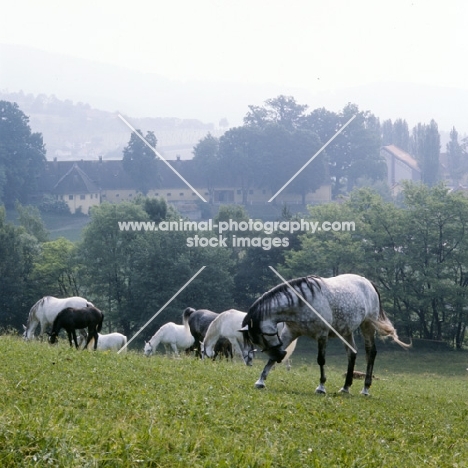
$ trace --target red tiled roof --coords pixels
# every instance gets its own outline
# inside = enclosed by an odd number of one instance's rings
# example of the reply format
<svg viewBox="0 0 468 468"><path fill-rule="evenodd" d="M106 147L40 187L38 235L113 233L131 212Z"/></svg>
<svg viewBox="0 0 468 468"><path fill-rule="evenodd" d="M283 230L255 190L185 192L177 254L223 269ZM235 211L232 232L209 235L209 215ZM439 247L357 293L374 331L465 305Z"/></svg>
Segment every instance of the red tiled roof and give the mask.
<svg viewBox="0 0 468 468"><path fill-rule="evenodd" d="M416 171L420 172L420 169L416 160L408 153L398 147L394 145L388 145L383 147L383 149Z"/></svg>

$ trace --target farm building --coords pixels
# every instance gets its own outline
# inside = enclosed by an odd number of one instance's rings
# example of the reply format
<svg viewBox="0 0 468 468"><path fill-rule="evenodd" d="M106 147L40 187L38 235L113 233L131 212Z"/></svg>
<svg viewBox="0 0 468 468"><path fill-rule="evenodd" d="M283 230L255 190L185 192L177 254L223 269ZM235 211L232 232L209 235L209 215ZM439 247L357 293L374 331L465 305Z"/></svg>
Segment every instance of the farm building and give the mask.
<svg viewBox="0 0 468 468"><path fill-rule="evenodd" d="M41 193L47 193L67 204L72 213L80 212L88 215L91 207L106 201L113 203L132 200L140 194L129 174L124 169L122 160L103 160L100 156L99 160L59 161L55 159L46 163L45 169L39 180ZM190 218L198 218L200 214L198 204L200 194L205 200L215 204L265 204L274 194L271 190L259 187L253 187L243 190L240 184L226 175L217 177L215 186L209 187L206 176L197 170L193 160L183 160L179 159L167 161L196 191L192 190L179 176L164 163L158 164L158 175L153 186L148 190L147 197L162 197L169 203L175 205L180 212ZM306 195L305 200L307 204L317 204L331 201L331 184L323 184L319 189ZM277 197L276 203L300 204L303 200L301 194L284 191Z"/></svg>

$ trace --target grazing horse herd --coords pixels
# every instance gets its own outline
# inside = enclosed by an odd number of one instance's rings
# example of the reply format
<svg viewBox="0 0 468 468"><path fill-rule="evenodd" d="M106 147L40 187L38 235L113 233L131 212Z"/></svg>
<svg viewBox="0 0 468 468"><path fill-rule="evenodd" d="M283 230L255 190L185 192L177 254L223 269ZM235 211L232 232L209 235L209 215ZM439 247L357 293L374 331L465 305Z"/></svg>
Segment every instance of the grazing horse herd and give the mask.
<svg viewBox="0 0 468 468"><path fill-rule="evenodd" d="M355 360L357 353L353 333L359 327L364 340L367 366L362 394L368 395L372 380L376 352L375 335L388 336L401 346L407 349L411 346L400 341L395 329L383 310L378 290L370 281L358 275L346 274L330 278L308 276L286 281L268 291L255 301L247 313L232 308L219 314L208 310L188 308L182 314L182 326L171 322L164 324L144 346L144 355L151 356L160 344L171 348L176 356L181 351L194 351L198 357L215 359L220 354L227 358L239 355L246 365L251 365L257 347L268 356L268 361L255 385L258 388L264 388L266 379L273 366L284 361L289 364L289 358L295 348L299 336L310 336L318 341L317 363L320 367L320 381L315 393L325 394L325 352L328 338L339 337L345 345L348 357L348 368L341 392L348 393L353 381ZM91 342L94 349L124 351L127 345L127 338L119 333L100 335L104 314L90 302L83 298L76 297L59 299L48 296L38 301L31 309L23 335L26 340L33 338L36 327L41 324L41 337L48 326L52 326L49 341L54 344L61 329L67 332L70 346L79 346L76 330L82 330L82 336L86 336L85 350Z"/></svg>

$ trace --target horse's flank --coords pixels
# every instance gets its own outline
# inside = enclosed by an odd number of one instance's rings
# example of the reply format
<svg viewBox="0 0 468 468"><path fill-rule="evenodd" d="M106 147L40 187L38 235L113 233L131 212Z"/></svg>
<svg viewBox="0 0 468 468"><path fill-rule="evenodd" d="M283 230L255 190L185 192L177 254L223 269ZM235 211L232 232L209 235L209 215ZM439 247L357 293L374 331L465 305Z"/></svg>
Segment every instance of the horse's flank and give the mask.
<svg viewBox="0 0 468 468"><path fill-rule="evenodd" d="M42 337L48 327L51 327L58 313L66 307L83 308L89 306L94 306L91 302L84 298L76 296L65 298L58 298L51 296L44 296L33 305L28 315L27 325L23 326L24 330L23 337L27 340L33 338L36 329L39 324L41 326L40 333L40 337Z"/></svg>

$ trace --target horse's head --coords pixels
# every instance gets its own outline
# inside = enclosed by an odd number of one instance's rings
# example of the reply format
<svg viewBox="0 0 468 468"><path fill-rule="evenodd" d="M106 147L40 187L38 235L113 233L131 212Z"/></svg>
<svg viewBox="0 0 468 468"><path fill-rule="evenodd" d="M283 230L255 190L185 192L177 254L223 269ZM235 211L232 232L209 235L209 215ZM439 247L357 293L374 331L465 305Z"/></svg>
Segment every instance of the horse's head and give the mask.
<svg viewBox="0 0 468 468"><path fill-rule="evenodd" d="M202 340L200 343L200 351L201 357L202 359L206 357L211 358L215 355L214 354L213 346L207 345L205 347L205 344Z"/></svg>
<svg viewBox="0 0 468 468"><path fill-rule="evenodd" d="M24 325L23 323L23 332L22 336L25 341L29 341L29 340L33 339L34 335L34 331L28 322L28 325Z"/></svg>
<svg viewBox="0 0 468 468"><path fill-rule="evenodd" d="M55 332L46 332L49 336L49 343L51 344L55 344L57 341L58 334Z"/></svg>
<svg viewBox="0 0 468 468"><path fill-rule="evenodd" d="M281 362L286 355L286 351L282 348L283 344L280 338L276 325L272 323L272 331L263 331L258 324L254 323L252 319L249 319L240 330L244 334L244 339L249 341L253 345L250 352L252 356L254 351L253 346L258 346L272 361Z"/></svg>
<svg viewBox="0 0 468 468"><path fill-rule="evenodd" d="M252 366L253 362L254 354L256 350L251 342L246 348L245 346L243 353L243 357L244 361L247 366Z"/></svg>
<svg viewBox="0 0 468 468"><path fill-rule="evenodd" d="M144 353L145 356L148 357L153 354L153 348L150 343L151 342L145 342Z"/></svg>

